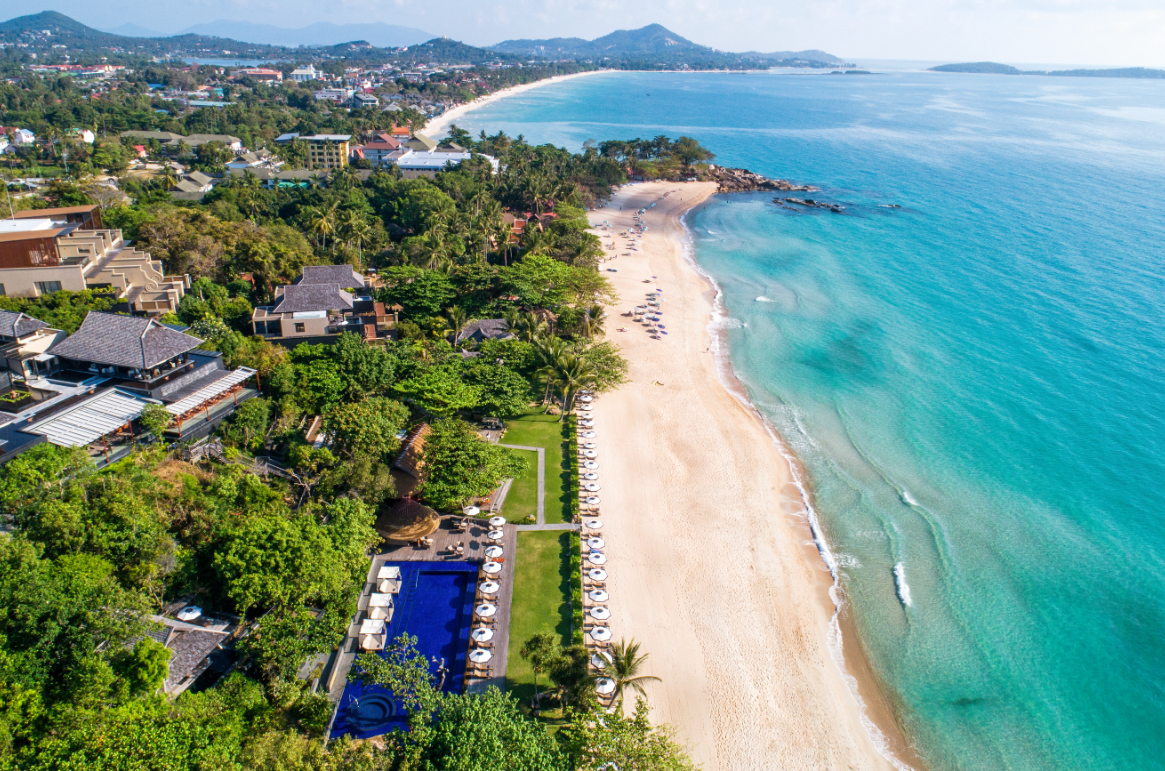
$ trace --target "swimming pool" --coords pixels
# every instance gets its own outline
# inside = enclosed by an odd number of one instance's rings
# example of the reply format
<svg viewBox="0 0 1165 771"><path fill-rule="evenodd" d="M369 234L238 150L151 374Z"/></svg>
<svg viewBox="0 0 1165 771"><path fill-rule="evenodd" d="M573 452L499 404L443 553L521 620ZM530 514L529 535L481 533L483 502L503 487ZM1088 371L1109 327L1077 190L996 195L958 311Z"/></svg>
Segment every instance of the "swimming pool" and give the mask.
<svg viewBox="0 0 1165 771"><path fill-rule="evenodd" d="M390 642L404 632L417 637L417 650L430 661L430 669L436 677L439 662L443 659L448 670L442 690L460 693L463 683L478 568L476 564L463 562L385 562L400 567L403 587L396 600L393 618L388 626ZM345 688L330 736L334 738L347 734L359 739L378 736L405 725L407 718L386 689L379 686L366 686L359 682L350 682Z"/></svg>

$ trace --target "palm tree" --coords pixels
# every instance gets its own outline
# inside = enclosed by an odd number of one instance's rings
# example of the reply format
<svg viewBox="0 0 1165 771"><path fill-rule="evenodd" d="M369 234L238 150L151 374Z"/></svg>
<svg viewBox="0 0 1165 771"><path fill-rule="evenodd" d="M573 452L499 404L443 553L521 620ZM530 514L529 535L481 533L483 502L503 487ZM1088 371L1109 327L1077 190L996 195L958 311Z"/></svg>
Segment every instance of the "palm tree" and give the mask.
<svg viewBox="0 0 1165 771"><path fill-rule="evenodd" d="M452 338L451 343L456 344L458 337L470 320L468 314L461 307L455 306L446 309L444 317L448 323L448 334Z"/></svg>
<svg viewBox="0 0 1165 771"><path fill-rule="evenodd" d="M585 309L582 321L583 328L585 336L590 339L597 334L602 334L603 330L603 325L606 314L602 306L597 304Z"/></svg>
<svg viewBox="0 0 1165 771"><path fill-rule="evenodd" d="M513 330L518 338L528 343L533 343L544 335L548 329L547 325L532 312L523 313L517 320L517 324L513 325Z"/></svg>
<svg viewBox="0 0 1165 771"><path fill-rule="evenodd" d="M639 654L640 644L633 639L629 641L623 640L612 645L609 654L610 662L599 672L601 676L611 679L615 684L613 695L620 708L622 708L625 691L631 689L641 696L646 696L643 684L652 681L659 682L660 678L639 673L649 654Z"/></svg>
<svg viewBox="0 0 1165 771"><path fill-rule="evenodd" d="M562 394L562 413L560 417L560 422L565 420L566 416L570 412L574 398L579 390L593 384L596 374L595 368L579 354L571 352L564 355L556 366L555 378Z"/></svg>

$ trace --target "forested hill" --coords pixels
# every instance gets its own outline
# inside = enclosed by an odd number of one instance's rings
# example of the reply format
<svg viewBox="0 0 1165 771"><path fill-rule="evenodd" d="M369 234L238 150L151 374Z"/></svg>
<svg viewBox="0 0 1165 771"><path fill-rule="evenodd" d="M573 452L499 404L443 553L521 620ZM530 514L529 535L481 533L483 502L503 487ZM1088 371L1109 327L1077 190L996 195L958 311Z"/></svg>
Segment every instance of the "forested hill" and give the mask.
<svg viewBox="0 0 1165 771"><path fill-rule="evenodd" d="M948 64L930 68L931 71L954 73L1021 75L1035 75L1069 77L1102 77L1148 79L1165 79L1165 70L1144 68L1082 69L1046 71L1042 70L1021 70L1013 66L992 62L976 62L974 63Z"/></svg>
<svg viewBox="0 0 1165 771"><path fill-rule="evenodd" d="M601 62L651 62L671 64L686 64L692 67L723 67L793 65L800 62L802 66L825 66L842 64L843 60L822 51L763 53L756 52L736 53L721 51L692 42L657 23L635 30L618 30L607 35L590 41L579 38L527 39L503 41L491 47L493 51L550 58L588 58Z"/></svg>

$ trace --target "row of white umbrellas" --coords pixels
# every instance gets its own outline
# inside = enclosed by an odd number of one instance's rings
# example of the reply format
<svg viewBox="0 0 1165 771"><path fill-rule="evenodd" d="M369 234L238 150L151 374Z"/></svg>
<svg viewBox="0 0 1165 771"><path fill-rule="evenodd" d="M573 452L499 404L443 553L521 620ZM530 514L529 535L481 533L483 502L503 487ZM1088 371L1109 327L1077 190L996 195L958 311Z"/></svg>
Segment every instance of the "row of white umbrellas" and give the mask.
<svg viewBox="0 0 1165 771"><path fill-rule="evenodd" d="M597 445L592 440L597 439L592 414L580 415L579 425L583 430L579 437L585 440L580 448L580 453L583 459L580 465L582 488L589 493L598 492L601 488L598 482ZM603 567L608 559L602 551L606 544L604 539L593 533L585 538L589 550L586 558L588 565L587 574L591 580L601 582L606 580L608 574ZM597 622L607 622L611 616L611 610L604 604L597 604L590 607L587 612L591 619ZM609 626L595 624L588 632L591 638L599 642L606 642L613 638ZM603 696L613 692L615 685L609 678L601 678L596 681L596 691ZM593 603L605 603L610 599L605 589L595 588L588 592L587 596ZM598 531L602 529L601 519L591 517L582 522L589 531ZM579 409L585 412L594 412L589 394L579 398L584 403ZM592 664L600 670L608 662L597 653L592 658ZM591 494L584 500L591 505L600 503L600 497Z"/></svg>

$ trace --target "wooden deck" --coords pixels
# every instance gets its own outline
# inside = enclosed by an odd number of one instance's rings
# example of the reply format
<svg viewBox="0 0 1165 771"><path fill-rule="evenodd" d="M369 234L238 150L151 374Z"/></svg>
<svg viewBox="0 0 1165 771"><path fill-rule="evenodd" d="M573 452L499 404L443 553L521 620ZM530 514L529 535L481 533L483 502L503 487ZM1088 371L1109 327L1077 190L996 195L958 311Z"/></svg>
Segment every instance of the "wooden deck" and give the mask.
<svg viewBox="0 0 1165 771"><path fill-rule="evenodd" d="M384 562L407 561L484 563L487 559L483 551L489 544L485 538L489 528L485 520L473 519L467 532L456 532L453 527L462 517L442 517L439 529L431 535L432 546L425 548L408 545L387 545L374 557L359 605L360 609L350 629L350 634L342 650L351 654L342 677L336 677L332 684L337 685L345 680L357 647L356 634L365 615L369 596L375 584L374 578ZM482 692L491 685L505 690L506 666L513 588L514 560L516 552L517 532L514 525L506 525L501 528L504 534L500 543L504 551L501 573L492 578L502 585L495 603L498 607L491 646L490 676L485 678L472 677L467 670L465 680L467 692ZM451 554L447 548L461 544L465 547L463 554ZM485 578L479 571L477 582L479 586ZM473 627L479 625L475 616ZM471 639L470 650L474 647Z"/></svg>

